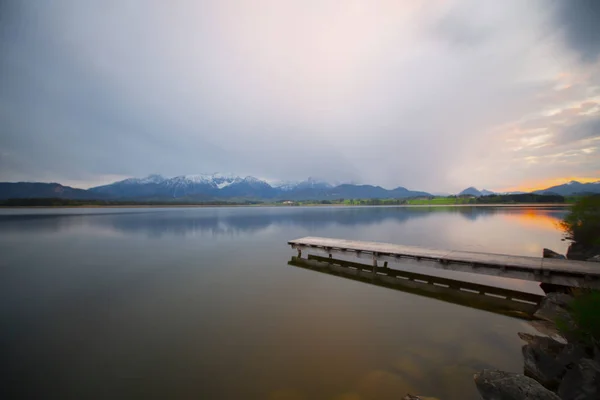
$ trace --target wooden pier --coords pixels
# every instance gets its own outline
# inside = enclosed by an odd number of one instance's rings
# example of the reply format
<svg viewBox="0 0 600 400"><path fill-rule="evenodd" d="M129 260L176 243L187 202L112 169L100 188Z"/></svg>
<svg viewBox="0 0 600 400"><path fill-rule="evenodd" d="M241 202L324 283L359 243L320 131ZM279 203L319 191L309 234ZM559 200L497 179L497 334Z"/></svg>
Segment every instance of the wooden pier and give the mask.
<svg viewBox="0 0 600 400"><path fill-rule="evenodd" d="M600 264L593 262L589 262L568 260L461 251L444 250L375 242L358 241L317 237L306 237L289 241L288 245L297 250L300 258L303 250L324 253L332 258L333 254L353 254L359 258L371 258L373 267L378 267L378 262L382 260L384 269L388 266L388 261L397 262L408 259L420 261L430 261L422 263L423 266L441 269L488 275L539 282L570 287L580 287L600 289Z"/></svg>

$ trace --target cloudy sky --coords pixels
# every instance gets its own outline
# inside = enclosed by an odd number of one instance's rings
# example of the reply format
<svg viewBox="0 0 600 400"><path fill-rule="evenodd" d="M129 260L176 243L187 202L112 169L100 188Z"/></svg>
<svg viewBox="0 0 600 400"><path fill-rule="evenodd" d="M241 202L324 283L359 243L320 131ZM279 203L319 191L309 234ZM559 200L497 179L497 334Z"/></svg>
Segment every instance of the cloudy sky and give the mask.
<svg viewBox="0 0 600 400"><path fill-rule="evenodd" d="M600 0L351 1L297 0L50 1L0 0L0 181L55 181L83 188L127 177L159 173L170 176L220 171L273 179L299 180L309 176L434 191L456 191L472 185L496 190L538 187L573 178L600 180Z"/></svg>

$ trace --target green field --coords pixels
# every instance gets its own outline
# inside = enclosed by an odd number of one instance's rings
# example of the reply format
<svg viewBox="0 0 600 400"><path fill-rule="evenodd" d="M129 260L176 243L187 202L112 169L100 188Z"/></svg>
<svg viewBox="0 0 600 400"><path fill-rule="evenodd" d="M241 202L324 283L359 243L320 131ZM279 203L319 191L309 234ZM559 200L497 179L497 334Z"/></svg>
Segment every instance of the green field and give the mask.
<svg viewBox="0 0 600 400"><path fill-rule="evenodd" d="M406 200L406 204L411 205L445 205L468 204L477 204L477 200L475 198L455 197L434 197L436 198L422 199L412 199Z"/></svg>

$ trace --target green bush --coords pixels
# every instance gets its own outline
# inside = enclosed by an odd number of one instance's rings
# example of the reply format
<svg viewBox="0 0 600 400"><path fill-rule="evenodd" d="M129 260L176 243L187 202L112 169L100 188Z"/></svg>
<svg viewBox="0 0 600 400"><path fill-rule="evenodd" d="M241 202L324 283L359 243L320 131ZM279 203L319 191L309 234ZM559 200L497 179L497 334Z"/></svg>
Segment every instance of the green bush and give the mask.
<svg viewBox="0 0 600 400"><path fill-rule="evenodd" d="M600 245L600 196L587 196L577 200L572 207L570 212L563 220L561 224L562 228L567 232L567 239L585 245Z"/></svg>
<svg viewBox="0 0 600 400"><path fill-rule="evenodd" d="M576 295L574 299L570 304L568 309L570 318L559 319L557 322L557 327L561 332L567 336L574 337L581 342L592 348L596 348L600 347L600 291L594 290L586 290Z"/></svg>

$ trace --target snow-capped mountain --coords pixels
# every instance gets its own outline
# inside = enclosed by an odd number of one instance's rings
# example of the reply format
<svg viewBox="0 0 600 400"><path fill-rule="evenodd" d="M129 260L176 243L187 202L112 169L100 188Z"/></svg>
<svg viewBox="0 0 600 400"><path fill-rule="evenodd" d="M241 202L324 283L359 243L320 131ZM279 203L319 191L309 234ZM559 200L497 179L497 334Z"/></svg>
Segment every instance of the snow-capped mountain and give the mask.
<svg viewBox="0 0 600 400"><path fill-rule="evenodd" d="M89 189L90 192L117 198L177 198L190 197L213 198L259 198L266 199L277 198L297 200L308 199L332 199L341 197L382 198L401 198L430 195L424 192L415 192L401 187L391 190L369 185L344 184L334 185L324 180L311 177L301 182L283 181L270 183L265 180L250 176L242 177L231 174L214 173L210 174L182 175L170 178L165 178L159 175L153 175L143 178L131 178L110 184Z"/></svg>
<svg viewBox="0 0 600 400"><path fill-rule="evenodd" d="M144 178L132 178L126 179L122 181L121 182L125 184L147 184L152 183L159 184L166 180L167 179L158 174L151 174Z"/></svg>
<svg viewBox="0 0 600 400"><path fill-rule="evenodd" d="M277 188L283 191L289 191L297 189L326 189L341 185L341 183L337 183L333 184L322 179L312 177L308 177L305 181L273 181L269 183L273 188Z"/></svg>
<svg viewBox="0 0 600 400"><path fill-rule="evenodd" d="M298 189L328 189L333 187L333 185L329 183L324 180L312 177L308 177L307 180L298 183L295 188Z"/></svg>
<svg viewBox="0 0 600 400"><path fill-rule="evenodd" d="M297 181L275 180L277 181L273 181L267 182L274 188L279 189L285 192L286 191L290 191L296 188L298 186L297 185L301 182Z"/></svg>
<svg viewBox="0 0 600 400"><path fill-rule="evenodd" d="M145 178L131 178L111 184L88 189L93 192L106 194L116 197L170 197L174 198L192 196L221 197L219 196L233 197L237 196L260 197L268 195L272 188L264 181L250 176L243 178L230 174L215 173L211 174L182 175L171 178L164 178L158 175L151 175Z"/></svg>

